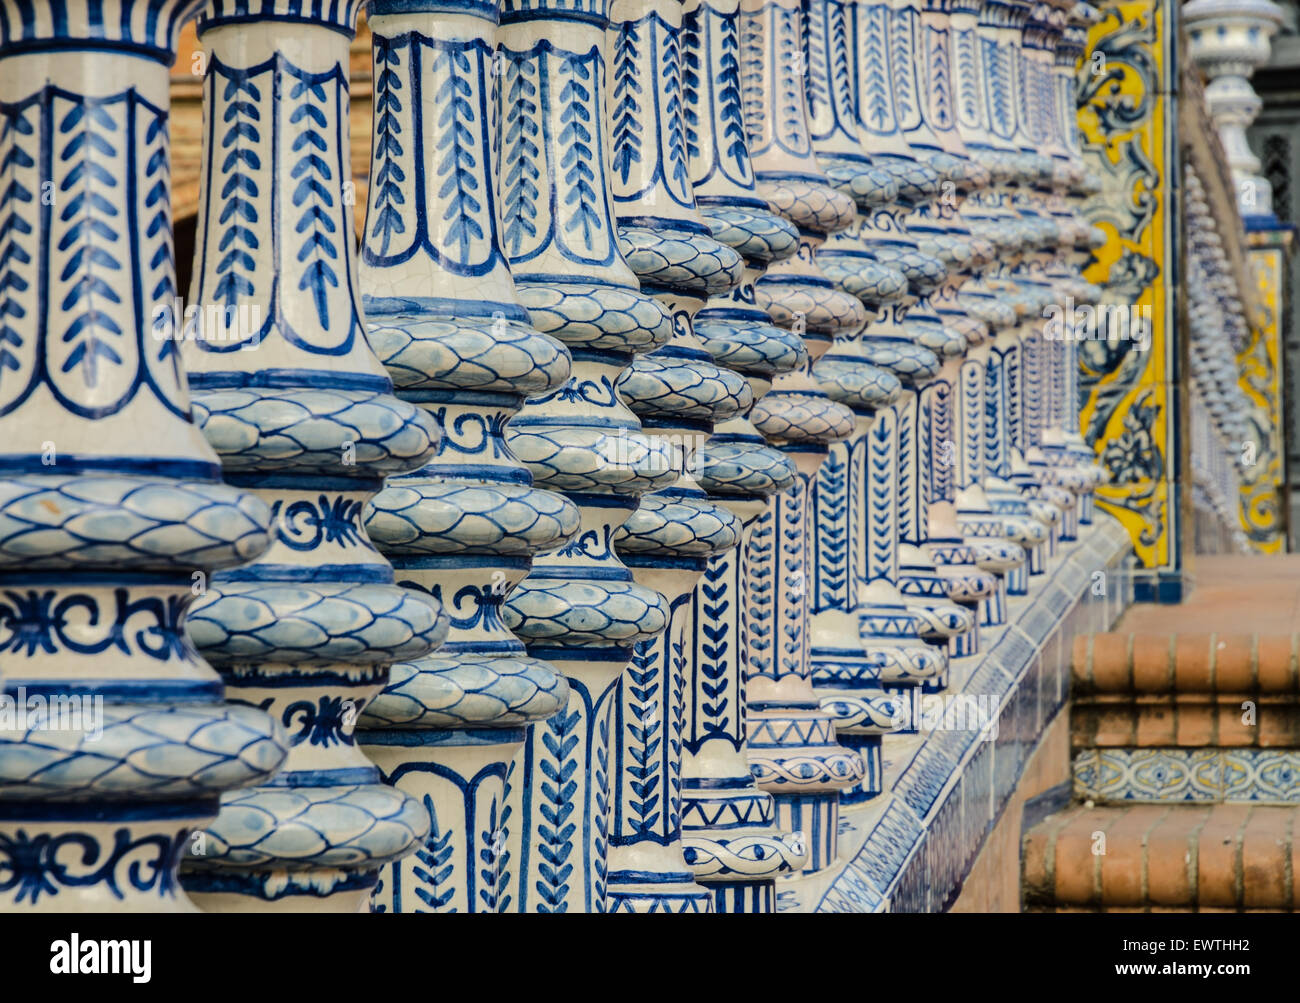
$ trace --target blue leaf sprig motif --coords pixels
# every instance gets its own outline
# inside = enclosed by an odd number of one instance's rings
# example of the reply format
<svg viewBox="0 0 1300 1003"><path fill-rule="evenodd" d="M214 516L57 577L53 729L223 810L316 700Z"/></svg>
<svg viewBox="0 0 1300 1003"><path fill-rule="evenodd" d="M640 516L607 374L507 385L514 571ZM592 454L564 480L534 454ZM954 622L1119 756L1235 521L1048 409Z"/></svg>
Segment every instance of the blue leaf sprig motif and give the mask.
<svg viewBox="0 0 1300 1003"><path fill-rule="evenodd" d="M413 868L413 874L423 885L415 887L414 892L430 911L456 913L455 907L447 908L455 892L453 879L454 871L452 829L443 831L439 823L432 797L426 793L423 798L423 804L431 819L430 832L423 845L413 853L418 865Z"/></svg>
<svg viewBox="0 0 1300 1003"><path fill-rule="evenodd" d="M503 146L501 151L503 200L503 222L505 241L510 255L518 257L526 241L536 237L541 163L538 74L538 58L519 54L505 60L505 113L501 133Z"/></svg>
<svg viewBox="0 0 1300 1003"><path fill-rule="evenodd" d="M330 124L331 96L325 86L333 77L333 72L320 75L299 74L290 91L290 99L297 104L289 119L291 125L304 126L291 145L291 154L297 158L289 173L295 184L291 197L292 205L300 212L294 228L302 241L296 255L297 260L304 268L297 284L298 291L311 295L322 328L329 328L328 287L339 288L339 279L335 269L341 255L337 240L338 227L333 217L335 180L330 166L323 157L330 150L326 132Z"/></svg>
<svg viewBox="0 0 1300 1003"><path fill-rule="evenodd" d="M599 54L594 52L585 56L562 52L561 77L564 82L560 93L562 129L558 138L561 148L560 167L568 190L564 200L570 215L563 228L569 236L580 232L583 246L590 251L595 247L595 237L602 231L599 207L597 167L599 163L596 143L600 125L593 120L594 89L600 82L598 74Z"/></svg>
<svg viewBox="0 0 1300 1003"><path fill-rule="evenodd" d="M220 245L221 256L216 266L217 282L213 292L214 299L229 308L257 295L256 263L255 255L261 245L256 230L259 223L258 200L260 194L257 176L262 164L257 148L261 141L260 90L250 75L234 72L227 77L223 91L226 108L223 116L224 130L220 143L224 154L220 168L222 205L218 223L223 229Z"/></svg>
<svg viewBox="0 0 1300 1003"><path fill-rule="evenodd" d="M614 106L611 110L611 167L621 178L624 184L628 182L633 165L642 162L641 133L644 110L640 100L642 93L639 68L640 22L622 25L617 37L613 52Z"/></svg>
<svg viewBox="0 0 1300 1003"><path fill-rule="evenodd" d="M581 711L575 708L563 710L548 721L541 737L546 754L535 764L544 777L538 788L541 798L535 807L540 821L536 828L539 878L533 886L539 897L538 912L559 913L567 912L569 884L574 868L570 860L578 828L573 816L578 807L575 799L579 788L575 776L580 764L575 754L580 740Z"/></svg>
<svg viewBox="0 0 1300 1003"><path fill-rule="evenodd" d="M378 241L380 255L387 255L393 238L406 232L400 208L406 203L402 188L406 175L399 162L405 152L400 139L402 128L399 117L403 107L399 93L403 87L401 77L402 53L409 47L401 40L373 34L374 67L374 114L375 118L372 160L379 167L374 173L370 207L373 218L369 234L370 242Z"/></svg>
<svg viewBox="0 0 1300 1003"><path fill-rule="evenodd" d="M730 720L729 713L728 682L731 666L729 655L727 616L732 604L729 594L728 580L732 572L730 563L740 558L734 551L712 556L699 586L699 614L696 625L700 636L697 664L699 693L695 710L697 725L693 739L725 736L729 729Z"/></svg>
<svg viewBox="0 0 1300 1003"><path fill-rule="evenodd" d="M19 370L19 360L15 351L23 346L24 340L12 323L27 316L20 297L30 289L33 280L28 271L34 259L22 239L33 234L33 227L27 218L35 201L35 192L22 182L23 174L36 166L36 158L24 145L32 140L35 130L27 118L24 106L0 106L3 123L0 127L0 386L4 381L6 372Z"/></svg>
<svg viewBox="0 0 1300 1003"><path fill-rule="evenodd" d="M119 128L101 99L81 97L59 122L58 131L64 142L59 152L60 161L76 163L63 177L59 193L65 197L60 208L60 220L68 225L58 249L69 253L59 274L60 281L72 283L58 307L70 319L61 340L73 346L60 368L65 374L79 368L84 385L95 388L100 378L100 365L123 365L124 357L115 342L125 333L106 304L119 305L122 301L110 273L121 272L122 264L101 241L116 245L120 238L121 213L114 200L118 182L102 161L110 162L118 156L112 141Z"/></svg>
<svg viewBox="0 0 1300 1003"><path fill-rule="evenodd" d="M440 182L438 196L447 200L442 220L447 224L447 242L456 245L461 261L470 259L472 244L485 238L485 229L479 220L487 200L478 192L479 182L476 175L481 166L474 151L477 116L473 103L474 87L472 82L474 75L469 56L462 47L436 46L431 67L442 79L435 93L440 112L440 136L434 164L437 178Z"/></svg>

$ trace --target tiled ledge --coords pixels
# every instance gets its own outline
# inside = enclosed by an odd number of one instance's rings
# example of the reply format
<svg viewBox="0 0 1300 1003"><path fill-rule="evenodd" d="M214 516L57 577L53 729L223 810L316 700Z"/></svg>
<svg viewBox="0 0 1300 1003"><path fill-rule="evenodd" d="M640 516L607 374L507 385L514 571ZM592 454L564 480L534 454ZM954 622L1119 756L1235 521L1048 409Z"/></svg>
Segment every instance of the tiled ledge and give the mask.
<svg viewBox="0 0 1300 1003"><path fill-rule="evenodd" d="M1099 512L1079 540L1061 550L1042 576L1033 577L1030 596L1011 599L1007 626L984 633L979 654L951 662L951 686L944 696L964 694L998 708L996 737L985 741L976 730L946 730L884 738L885 793L867 804L842 811L838 864L815 875L778 884L778 909L796 912L936 912L947 908L954 900L986 836L998 820L1044 730L1062 708L1068 695L1071 640L1074 634L1108 630L1131 600L1131 579L1127 571L1130 542L1120 523ZM1105 580L1104 595L1095 595L1094 582Z"/></svg>
<svg viewBox="0 0 1300 1003"><path fill-rule="evenodd" d="M1073 785L1076 798L1097 803L1205 803L1246 802L1258 804L1300 804L1300 751L1287 749L1097 749L1079 751L1073 763Z"/></svg>

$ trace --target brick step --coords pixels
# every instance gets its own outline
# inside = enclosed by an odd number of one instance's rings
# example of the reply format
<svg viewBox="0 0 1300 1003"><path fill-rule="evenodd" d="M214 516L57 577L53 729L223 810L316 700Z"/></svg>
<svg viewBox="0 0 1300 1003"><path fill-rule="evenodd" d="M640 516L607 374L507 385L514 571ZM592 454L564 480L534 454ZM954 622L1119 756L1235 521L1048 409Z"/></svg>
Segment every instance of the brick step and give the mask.
<svg viewBox="0 0 1300 1003"><path fill-rule="evenodd" d="M1075 638L1071 668L1071 746L1076 750L1243 750L1243 756L1216 766L1224 777L1255 772L1256 764L1277 761L1257 750L1300 750L1300 635L1204 633L1126 634L1113 632Z"/></svg>
<svg viewBox="0 0 1300 1003"><path fill-rule="evenodd" d="M1071 742L1075 748L1211 747L1236 748L1300 748L1300 694L1232 693L1180 693L1153 695L1129 693L1076 695L1072 701Z"/></svg>
<svg viewBox="0 0 1300 1003"><path fill-rule="evenodd" d="M1135 633L1114 632L1075 636L1072 656L1071 677L1072 695L1077 702L1117 697L1214 695L1221 698L1247 695L1268 696L1276 703L1300 701L1300 634L1223 633L1219 632Z"/></svg>
<svg viewBox="0 0 1300 1003"><path fill-rule="evenodd" d="M1300 806L1263 806L1247 804L1187 805L1142 804L1127 806L1075 805L1042 820L1025 834L1022 843L1022 883L1024 911L1300 911L1300 849L1293 838L1300 833Z"/></svg>

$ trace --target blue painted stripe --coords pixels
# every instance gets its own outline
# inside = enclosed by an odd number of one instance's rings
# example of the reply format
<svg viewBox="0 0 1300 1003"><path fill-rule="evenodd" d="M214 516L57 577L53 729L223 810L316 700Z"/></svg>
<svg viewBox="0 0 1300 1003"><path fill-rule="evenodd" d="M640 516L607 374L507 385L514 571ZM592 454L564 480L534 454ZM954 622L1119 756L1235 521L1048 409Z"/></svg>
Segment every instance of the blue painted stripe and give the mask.
<svg viewBox="0 0 1300 1003"><path fill-rule="evenodd" d="M345 877L331 881L328 887L282 887L272 895L266 891L266 885L274 876L268 872L212 871L205 869L186 870L182 876L182 886L190 893L233 893L269 901L296 896L312 898L324 898L343 891L372 889L379 881L379 865L373 864L373 869L345 872Z"/></svg>
<svg viewBox="0 0 1300 1003"><path fill-rule="evenodd" d="M168 480L189 480L220 483L222 473L220 465L204 461L178 458L155 457L95 456L56 452L50 464L40 454L0 455L0 476L20 474L44 474L57 476L88 473L161 478Z"/></svg>
<svg viewBox="0 0 1300 1003"><path fill-rule="evenodd" d="M647 430L654 429L671 431L676 430L706 434L710 433L714 424L710 419L691 419L680 416L668 415L662 418L652 414L642 416L642 428Z"/></svg>
<svg viewBox="0 0 1300 1003"><path fill-rule="evenodd" d="M710 229L702 223L674 217L661 217L641 215L624 215L618 214L617 223L618 228L638 228L652 231L658 235L671 239L675 233L690 235L711 235Z"/></svg>
<svg viewBox="0 0 1300 1003"><path fill-rule="evenodd" d="M55 570L43 571L7 571L0 574L0 586L23 587L42 585L58 587L97 587L106 586L128 588L165 588L188 592L194 583L192 572L186 571L167 573L146 570L137 572L125 567L118 571Z"/></svg>
<svg viewBox="0 0 1300 1003"><path fill-rule="evenodd" d="M294 390L320 390L324 389L389 394L393 392L392 380L385 375L358 373L342 373L323 370L305 369L272 368L253 372L223 371L194 373L189 375L190 390L211 390L243 388L289 389Z"/></svg>
<svg viewBox="0 0 1300 1003"><path fill-rule="evenodd" d="M432 656L443 655L451 653L490 656L506 656L523 657L526 653L522 642L510 641L487 642L480 640L470 640L461 642L446 642L434 652Z"/></svg>
<svg viewBox="0 0 1300 1003"><path fill-rule="evenodd" d="M238 691L249 690L306 687L316 688L335 687L346 689L367 689L387 684L391 668L388 664L352 663L346 672L333 670L327 666L302 666L286 671L262 671L257 667L250 668L242 666L238 672L222 672L228 695L233 700Z"/></svg>
<svg viewBox="0 0 1300 1003"><path fill-rule="evenodd" d="M565 496L576 505L586 508L599 508L619 510L630 512L636 509L639 505L639 499L635 497L611 494L610 495L572 492L565 492Z"/></svg>
<svg viewBox="0 0 1300 1003"><path fill-rule="evenodd" d="M312 770L296 770L279 773L261 786L293 788L317 788L374 784L378 785L383 781L378 767L347 768Z"/></svg>
<svg viewBox="0 0 1300 1003"><path fill-rule="evenodd" d="M227 472L226 480L231 486L256 489L314 491L338 491L373 494L384 487L384 478L368 473L354 477L304 474L273 474L257 471L245 473ZM363 468L355 467L360 472Z"/></svg>
<svg viewBox="0 0 1300 1003"><path fill-rule="evenodd" d="M215 573L212 579L214 583L226 583L253 582L257 583L294 582L315 582L349 584L364 583L393 584L395 579L390 565L375 565L325 564L313 566L259 564Z"/></svg>
<svg viewBox="0 0 1300 1003"><path fill-rule="evenodd" d="M314 10L310 13L302 14L256 14L208 17L199 17L197 25L197 33L200 38L209 30L230 25L245 24L278 23L307 24L328 29L342 35L351 41L355 35L357 8L350 8L341 18L336 15L330 18Z"/></svg>
<svg viewBox="0 0 1300 1003"><path fill-rule="evenodd" d="M492 555L487 558L480 554L454 554L450 555L417 556L405 557L398 555L389 556L394 570L419 570L423 569L448 570L474 569L483 567L520 569L526 571L532 567L532 558L527 556L513 557Z"/></svg>
<svg viewBox="0 0 1300 1003"><path fill-rule="evenodd" d="M609 871L606 878L608 885L621 884L680 884L694 881L694 875L690 872L658 872L634 870Z"/></svg>
<svg viewBox="0 0 1300 1003"><path fill-rule="evenodd" d="M468 15L482 18L497 24L499 13L498 5L494 2L479 0L368 0L366 6L367 12L370 17L394 14L437 12Z"/></svg>
<svg viewBox="0 0 1300 1003"><path fill-rule="evenodd" d="M456 389L438 389L400 388L394 392L400 399L414 404L436 403L486 405L507 408L517 408L524 395L520 393L505 391L498 392L484 391L468 391Z"/></svg>
<svg viewBox="0 0 1300 1003"><path fill-rule="evenodd" d="M731 778L695 778L683 780L683 790L729 790L749 788L755 784L752 775L745 775Z"/></svg>
<svg viewBox="0 0 1300 1003"><path fill-rule="evenodd" d="M697 206L702 207L729 208L754 210L767 215L772 215L771 207L765 200L733 195L695 195Z"/></svg>
<svg viewBox="0 0 1300 1003"><path fill-rule="evenodd" d="M395 487L418 488L409 482L435 477L440 481L434 488L443 488L450 486L442 482L453 478L503 484L532 485L532 474L525 468L486 464L446 464L434 462L412 473L388 479L388 484ZM457 403L474 403L463 400Z"/></svg>
<svg viewBox="0 0 1300 1003"><path fill-rule="evenodd" d="M608 568L588 566L577 567L537 568L527 581L533 585L539 580L613 581L618 582L632 581L632 575L624 568Z"/></svg>
<svg viewBox="0 0 1300 1003"><path fill-rule="evenodd" d="M555 7L544 6L533 9L520 9L503 11L500 20L502 26L538 20L555 21L574 21L599 27L603 31L608 27L609 21L605 13L599 13Z"/></svg>
<svg viewBox="0 0 1300 1003"><path fill-rule="evenodd" d="M525 741L526 729L518 726L500 728L450 729L440 727L425 729L357 729L356 740L360 746L415 747L447 747L503 745L515 743L521 744Z"/></svg>
<svg viewBox="0 0 1300 1003"><path fill-rule="evenodd" d="M575 362L582 361L621 367L625 368L633 363L635 357L634 353L569 346L571 358ZM558 332L555 336L559 337Z"/></svg>
<svg viewBox="0 0 1300 1003"><path fill-rule="evenodd" d="M526 646L530 656L550 661L580 661L620 664L630 661L635 648L631 645L581 647L537 644Z"/></svg>
<svg viewBox="0 0 1300 1003"><path fill-rule="evenodd" d="M77 678L50 680L45 679L33 680L6 678L3 689L6 695L17 698L20 687L27 697L40 696L46 699L53 697L68 697L101 696L107 703L138 704L167 703L210 704L219 714L225 688L221 680L146 679L108 680Z"/></svg>
<svg viewBox="0 0 1300 1003"><path fill-rule="evenodd" d="M677 569L703 572L707 568L708 557L663 556L644 553L627 553L620 550L619 557L629 567L647 569Z"/></svg>
<svg viewBox="0 0 1300 1003"><path fill-rule="evenodd" d="M390 297L364 296L362 303L368 322L380 322L382 326L402 326L396 323L389 323L386 318L402 318L417 322L429 320L445 320L453 323L458 319L495 319L499 317L527 325L531 323L529 314L521 305L501 302L463 300L444 297ZM432 11L442 10L473 14L473 10L466 10L456 4L437 5L414 0L409 5Z"/></svg>

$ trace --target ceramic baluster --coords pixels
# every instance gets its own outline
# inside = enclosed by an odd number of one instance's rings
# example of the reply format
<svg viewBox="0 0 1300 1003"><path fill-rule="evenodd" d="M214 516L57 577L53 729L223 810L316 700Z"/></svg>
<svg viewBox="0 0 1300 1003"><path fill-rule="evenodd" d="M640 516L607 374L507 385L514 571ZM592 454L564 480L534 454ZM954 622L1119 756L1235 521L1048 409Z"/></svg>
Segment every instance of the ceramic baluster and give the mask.
<svg viewBox="0 0 1300 1003"><path fill-rule="evenodd" d="M1045 319L1070 291L1054 278L1062 230L1053 213L1052 192L1058 164L1052 157L1060 150L1053 131L1042 115L1044 88L1050 75L1050 26L1045 20L1049 6L1037 2L1022 9L1009 4L1000 31L1012 24L1014 46L1007 51L1018 96L1014 109L1015 129L1010 141L1019 146L1034 170L1029 184L1021 184L1012 201L1033 235L1033 243L1011 275L1017 292L1028 306L1017 344L1006 335L1006 352L995 344L1006 380L1005 394L1010 409L1005 464L986 479L985 490L988 507L996 515L1005 515L1006 536L1027 548L1029 575L1044 573L1046 560L1055 549L1062 509L1072 503L1062 491L1040 484L1023 458L1027 455L1036 455L1051 404L1050 344L1044 338ZM1014 592L1025 593L1028 583L1022 569L1011 574L1008 587ZM981 514L970 525L983 524Z"/></svg>
<svg viewBox="0 0 1300 1003"><path fill-rule="evenodd" d="M776 796L779 824L804 833L809 852L805 873L817 872L835 860L840 793L861 781L865 767L859 755L837 744L833 718L821 709L810 680L811 494L830 442L845 438L854 431L852 411L830 400L811 378L810 366L827 351L835 334L859 328L867 318L858 300L834 288L816 266L815 255L826 234L847 227L854 218L853 200L828 186L811 147L799 54L802 50L802 14L793 0L741 0L741 74L747 131L759 192L800 229L801 245L797 257L773 265L755 286L758 302L779 325L803 330L810 360L799 371L776 378L771 392L752 411L756 428L791 457L797 472L794 485L777 495L753 532L745 557L750 573L746 595L751 623L762 625L766 637L751 641L749 660L749 758L759 785Z"/></svg>
<svg viewBox="0 0 1300 1003"><path fill-rule="evenodd" d="M1022 456L1013 455L1010 484L1048 529L1047 556L1055 555L1058 539L1074 539L1078 497L1091 483L1087 471L1064 464L1048 464L1049 443L1063 441L1066 330L1077 304L1091 298L1092 288L1069 259L1076 246L1088 239L1087 229L1069 205L1065 195L1082 177L1082 164L1071 158L1055 110L1057 89L1056 54L1066 16L1059 7L1036 3L1026 29L1026 84L1032 95L1028 109L1037 148L1053 162L1050 189L1041 193L1044 211L1057 230L1057 241L1041 275L1052 292L1054 302L1043 310L1047 317L1034 325L1026 342L1026 387L1038 389L1026 399L1026 447Z"/></svg>
<svg viewBox="0 0 1300 1003"><path fill-rule="evenodd" d="M401 398L423 409L442 431L439 452L418 471L392 477L367 514L367 532L396 567L400 584L437 598L451 616L448 640L437 653L393 666L388 687L367 708L359 723L358 741L389 782L418 800L430 817L430 833L419 851L387 867L373 902L377 911L495 912L514 909L511 862L504 854L504 785L528 726L560 712L568 702L568 683L549 662L530 656L501 619L501 605L540 551L555 549L576 532L580 515L571 500L538 488L504 443L504 426L527 397L549 393L569 378L570 360L566 348L532 328L515 292L503 247L493 149L497 116L492 100L497 10L435 1L412 3L373 0L368 9L374 71L374 128L366 218L361 243L360 283L370 342L387 368Z"/></svg>
<svg viewBox="0 0 1300 1003"><path fill-rule="evenodd" d="M619 250L610 185L611 166L607 135L607 7L602 0L506 0L501 8L502 71L498 82L500 189L505 247L520 299L537 328L565 343L573 355L573 375L560 389L528 401L507 427L507 444L535 476L538 486L562 492L581 509L581 529L567 545L536 560L532 572L505 601L506 624L524 640L530 655L554 663L569 681L569 703L559 714L531 728L507 778L505 852L509 854L511 908L531 912L604 912L614 799L621 795L613 754L617 684L640 642L653 640L669 623L669 603L656 591L636 582L613 548L615 535L637 507L640 494L671 485L679 476L668 445L646 436L614 386L635 355L661 347L672 337L672 319L666 308L643 292Z"/></svg>
<svg viewBox="0 0 1300 1003"><path fill-rule="evenodd" d="M724 503L742 522L742 547L712 555L692 597L695 630L689 660L683 751L682 827L686 859L697 879L713 892L715 910L722 912L774 912L775 878L803 866L807 854L802 834L777 829L773 796L757 787L750 772L746 741L746 678L751 638L770 637L772 625L750 622L744 598L749 569L744 555L771 496L792 486L796 471L787 456L769 446L743 413L719 424L697 456L696 476L710 498ZM799 232L757 196L743 122L739 65L739 0L687 3L683 24L684 100L694 142L687 144L696 203L715 237L741 254L745 269L742 283L726 295L714 295L695 315L695 336L717 361L745 375L756 399L766 393L774 377L802 365L807 355L799 335L773 325L755 303L753 282L772 261L791 257L799 247Z"/></svg>
<svg viewBox="0 0 1300 1003"><path fill-rule="evenodd" d="M938 200L920 203L905 222L920 251L936 257L945 267L945 277L929 298L930 326L938 322L950 337L941 351L942 368L936 376L924 382L914 402L918 441L928 459L920 468L913 495L914 515L903 522L916 528L902 544L909 549L908 570L899 572L899 589L907 596L924 596L932 589L936 574L923 545L929 536L928 505L955 498L960 459L982 435L982 421L971 421L968 411L959 406L961 374L967 353L990 338L985 311L973 310L961 294L995 259L995 247L989 239L971 232L966 213L968 202L990 188L992 172L970 155L956 126L956 89L953 82L952 29L947 3L939 0L895 4L891 13L890 65L895 88L898 123L909 147L945 177ZM973 637L963 645L957 638L969 619L950 604L929 602L917 610L921 620L918 630L929 643L965 651L978 643ZM923 682L926 691L945 687L947 672ZM954 596L969 598L968 583L962 582Z"/></svg>
<svg viewBox="0 0 1300 1003"><path fill-rule="evenodd" d="M615 539L619 553L638 581L665 594L671 611L668 629L652 641L642 643L620 682L615 714L615 773L619 778L610 848L609 905L612 912L711 911L714 894L696 882L685 861L681 830L681 763L687 699L686 684L695 628L692 595L710 556L739 545L742 524L729 509L708 499L695 480L696 454L715 424L750 410L753 392L740 374L717 365L693 333L693 317L710 296L725 294L739 283L743 269L739 253L712 238L695 206L689 166L683 88L682 9L680 0L615 0L611 6L609 107L612 126L612 185L621 246L644 291L657 297L673 315L674 336L668 345L636 360L619 381L618 390L651 434L668 439L681 474L675 485L646 496Z"/></svg>
<svg viewBox="0 0 1300 1003"><path fill-rule="evenodd" d="M355 285L352 206L348 203L348 51L357 12L354 6L315 12L269 0L258 5L210 3L199 17L199 36L208 53L204 93L204 143L191 298L195 304L265 311L256 326L221 332L198 328L183 346L199 424L221 459L228 480L254 489L271 505L273 542L266 554L244 569L217 574L195 609L192 636L240 700L265 708L285 726L293 744L285 769L271 784L226 798L203 846L192 848L182 879L187 889L205 908L224 911L357 910L366 904L382 866L411 852L427 834L428 818L418 801L381 783L379 771L355 745L356 714L387 684L390 663L427 654L445 638L448 620L437 600L396 586L392 567L370 542L363 525L363 507L387 477L420 467L439 442L436 423L416 406L392 396L392 382L367 343Z"/></svg>
<svg viewBox="0 0 1300 1003"><path fill-rule="evenodd" d="M1051 184L1053 165L1049 157L1036 152L1039 138L1036 120L1029 114L1033 87L1032 61L1026 60L1024 31L1031 14L1030 0L1005 0L984 7L996 48L986 53L998 73L989 72L997 108L997 83L1009 89L1003 112L1010 145L1020 150L1025 167L1020 184L1013 190L1012 203L1030 237L1025 253L1015 266L1004 266L1000 274L1012 296L1023 302L1026 308L1020 324L1013 332L1004 332L995 343L997 390L1007 421L997 432L997 447L988 476L1002 480L1010 476L1013 451L1025 452L1029 437L1028 427L1037 422L1038 393L1027 393L1031 376L1039 376L1035 328L1042 326L1045 309L1054 302L1054 293L1044 275L1058 236L1055 225L1048 219L1042 194Z"/></svg>
<svg viewBox="0 0 1300 1003"><path fill-rule="evenodd" d="M1002 291L991 286L987 276L1000 270L1003 262L1017 260L1024 233L1010 207L1010 184L1017 176L1019 153L990 126L988 103L988 77L983 73L985 44L977 32L977 17L982 7L980 0L953 0L949 16L954 128L968 155L990 172L990 187L972 192L963 206L963 215L974 237L988 240L995 250L994 260L961 288L958 299L973 317L990 325L990 338L1018 323L1018 313ZM987 456L984 423L987 378L992 342L988 339L971 344L962 363L956 390L956 410L961 416L958 426L966 431L956 458L954 487L962 490L982 485L986 477Z"/></svg>
<svg viewBox="0 0 1300 1003"><path fill-rule="evenodd" d="M1075 69L1086 47L1087 23L1098 15L1078 13L1085 5L1068 3L1059 24L1051 73L1049 108L1042 113L1049 116L1061 149L1054 178L1058 198L1054 215L1062 229L1061 277L1058 282L1073 305L1096 307L1102 289L1084 278L1081 270L1090 262L1093 243L1098 234L1083 219L1078 209L1091 190L1090 179L1078 147L1077 104L1075 94ZM1064 510L1061 529L1063 539L1073 539L1081 523L1090 518L1093 491L1101 480L1101 467L1079 433L1078 336L1071 311L1063 311L1059 337L1052 341L1054 386L1052 419L1042 435L1042 457L1029 457L1045 485L1070 493L1075 503ZM1044 330L1045 336L1052 327L1050 319Z"/></svg>
<svg viewBox="0 0 1300 1003"><path fill-rule="evenodd" d="M223 683L186 637L188 609L211 571L246 562L267 549L270 513L253 493L221 483L221 465L193 422L180 358L169 166L169 73L180 27L197 4L121 5L111 11L77 0L47 4L6 4L0 38L0 157L4 164L0 350L0 579L0 674L9 709L0 742L0 911L194 911L176 878L180 859L216 814L222 793L265 781L285 759L288 742L264 710L223 701Z"/></svg>
<svg viewBox="0 0 1300 1003"><path fill-rule="evenodd" d="M898 195L865 212L858 237L872 258L902 273L907 283L901 295L882 301L865 333L872 360L900 378L904 391L894 404L879 411L870 432L871 494L861 505L868 534L867 561L862 571L859 603L864 612L863 635L888 687L906 700L901 731L915 731L914 688L943 677L947 658L919 637L924 622L940 628L945 618L922 602L905 600L900 590L898 546L924 538L922 519L930 477L940 454L934 432L946 428L945 390L935 382L945 358L955 357L965 346L964 338L941 322L928 302L948 273L944 261L922 249L909 223L919 220L930 234L946 233L931 214L922 219L921 210L943 194L951 196L952 178L962 176L953 158L935 146L924 159L903 138L895 99L891 52L892 12L887 4L850 3L847 11L852 49L845 59L828 59L829 93L848 92L854 111L844 130L855 132L859 150L897 183ZM853 163L851 155L828 148L827 155L844 168ZM910 87L918 85L913 65L908 63ZM956 613L941 598L945 613Z"/></svg>
<svg viewBox="0 0 1300 1003"><path fill-rule="evenodd" d="M981 610L981 624L994 625L1003 622L1006 594L1025 594L1030 570L1022 545L1033 549L1046 543L1048 531L1039 521L1018 513L996 513L984 490L1012 473L1011 451L1022 440L1024 379L1021 326L1042 314L1043 290L1011 278L1010 262L1019 260L1026 247L1040 247L1046 238L1037 216L1014 210L1015 184L1035 183L1050 175L1050 160L1022 152L1018 142L1021 132L1014 87L1018 63L1017 29L1009 26L1019 14L1006 4L986 4L972 27L969 10L955 11L951 20L957 56L958 131L967 149L994 174L994 189L977 202L971 214L979 232L999 237L1007 251L977 290L988 289L1015 312L1013 324L998 329L986 354L981 345L975 351L972 366L962 372L962 412L975 414L979 396L983 398L983 468L954 494L958 530L974 544L980 567L998 574L998 591ZM983 392L969 393L983 368ZM972 90L984 96L983 104L969 100ZM979 82L974 81L971 63L978 62Z"/></svg>
<svg viewBox="0 0 1300 1003"><path fill-rule="evenodd" d="M954 380L952 409L958 437L950 479L945 479L942 502L932 503L928 519L928 538L923 548L951 590L950 597L964 606L978 608L982 625L995 626L1005 621L1006 575L1014 572L1024 560L1023 550L1001 537L1001 525L994 520L988 527L994 535L968 539L957 529L956 500L974 497L981 512L989 510L982 488L988 476L991 431L1004 427L1005 418L988 418L1000 397L996 383L990 393L994 338L1016 325L1029 307L1021 302L1017 311L1006 281L999 287L988 277L1017 259L1027 232L1010 206L1011 183L1020 177L1023 157L990 124L988 75L983 72L988 48L978 34L977 18L982 6L977 0L954 0L947 13L952 128L937 131L949 144L959 143L966 156L989 173L988 187L972 187L959 210L975 244L986 240L994 249L994 262L983 268L976 267L958 290L954 307L964 309L970 319L989 326L991 337L970 343ZM978 632L952 638L953 654L970 654L978 650ZM944 14L928 4L922 18L927 30L942 34ZM942 66L941 56L931 53L931 74ZM923 588L922 579L905 579L905 588ZM947 290L937 294L945 302L951 302ZM940 116L932 112L929 121L938 123Z"/></svg>
<svg viewBox="0 0 1300 1003"><path fill-rule="evenodd" d="M919 665L900 657L890 642L882 652L874 634L863 635L864 617L873 616L864 587L870 583L869 494L885 485L897 489L887 465L871 465L869 435L876 411L896 406L903 389L900 379L938 370L938 359L930 349L913 342L900 327L889 322L896 305L907 296L907 279L901 271L877 262L860 235L872 216L898 200L898 183L890 173L871 164L859 141L852 89L852 26L850 5L829 0L806 3L808 50L806 73L812 145L840 191L853 196L865 220L830 236L818 255L826 273L841 290L857 295L866 309L869 320L821 357L813 373L831 397L855 413L855 430L848 439L831 445L829 458L820 468L814 501L812 678L826 710L834 716L841 741L861 754L868 769L863 782L841 796L845 804L865 800L880 792L882 779L881 735L897 729L906 716L903 703L884 688L917 681L914 672L939 674L944 659L927 656ZM915 623L899 605L903 628Z"/></svg>

